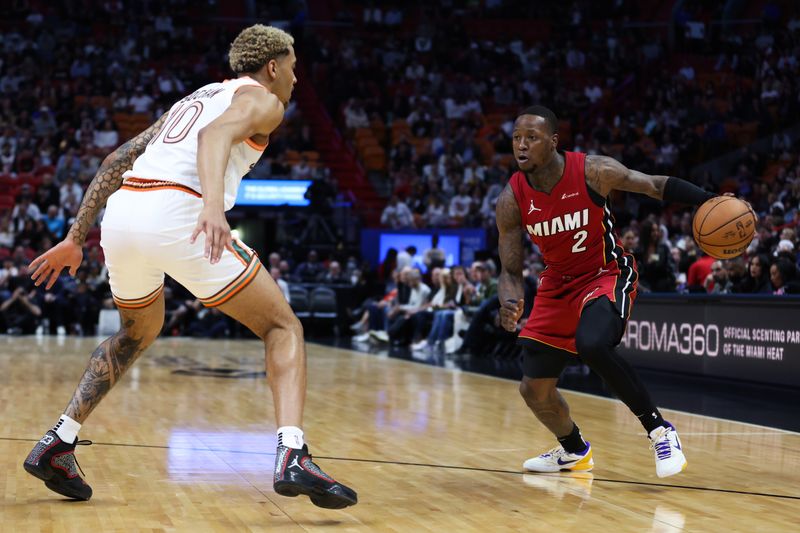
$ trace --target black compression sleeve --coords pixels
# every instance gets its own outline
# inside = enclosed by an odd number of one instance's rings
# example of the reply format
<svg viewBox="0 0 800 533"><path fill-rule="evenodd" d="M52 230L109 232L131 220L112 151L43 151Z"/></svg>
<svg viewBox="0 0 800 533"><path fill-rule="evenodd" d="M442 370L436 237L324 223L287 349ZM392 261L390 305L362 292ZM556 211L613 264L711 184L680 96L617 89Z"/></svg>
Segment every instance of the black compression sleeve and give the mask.
<svg viewBox="0 0 800 533"><path fill-rule="evenodd" d="M663 198L665 202L699 206L716 195L705 190L685 180L674 177L669 177L666 182L664 189Z"/></svg>

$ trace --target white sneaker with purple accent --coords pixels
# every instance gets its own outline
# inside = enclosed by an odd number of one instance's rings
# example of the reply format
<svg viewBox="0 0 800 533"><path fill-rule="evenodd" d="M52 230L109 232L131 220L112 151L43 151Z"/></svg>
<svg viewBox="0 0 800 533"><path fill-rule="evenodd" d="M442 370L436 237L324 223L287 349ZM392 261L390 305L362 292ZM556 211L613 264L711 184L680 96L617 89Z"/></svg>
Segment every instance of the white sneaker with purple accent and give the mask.
<svg viewBox="0 0 800 533"><path fill-rule="evenodd" d="M523 469L534 472L586 471L592 470L593 466L592 451L591 446L587 441L587 448L580 454L569 453L560 445L536 457L526 460L523 465Z"/></svg>
<svg viewBox="0 0 800 533"><path fill-rule="evenodd" d="M650 432L649 437L651 442L650 447L654 452L657 476L660 478L668 477L680 473L687 467L688 463L683 453L680 440L674 427L670 424L666 422L666 426L661 426Z"/></svg>

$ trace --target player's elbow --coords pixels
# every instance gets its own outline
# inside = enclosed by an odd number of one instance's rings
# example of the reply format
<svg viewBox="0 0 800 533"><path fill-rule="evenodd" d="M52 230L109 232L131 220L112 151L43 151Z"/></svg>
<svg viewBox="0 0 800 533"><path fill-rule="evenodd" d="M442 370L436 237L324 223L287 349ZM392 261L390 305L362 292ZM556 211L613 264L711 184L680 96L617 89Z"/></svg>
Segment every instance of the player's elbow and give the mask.
<svg viewBox="0 0 800 533"><path fill-rule="evenodd" d="M214 140L214 137L219 137L219 132L217 127L213 123L207 125L199 130L198 135L198 145L200 145Z"/></svg>
<svg viewBox="0 0 800 533"><path fill-rule="evenodd" d="M512 266L502 265L500 277L508 279L521 279L523 275L522 268L518 268L516 265Z"/></svg>
<svg viewBox="0 0 800 533"><path fill-rule="evenodd" d="M227 134L226 129L217 124L212 123L202 128L198 133L198 150L200 151L204 150L206 146L229 146L233 144L233 140L231 135Z"/></svg>

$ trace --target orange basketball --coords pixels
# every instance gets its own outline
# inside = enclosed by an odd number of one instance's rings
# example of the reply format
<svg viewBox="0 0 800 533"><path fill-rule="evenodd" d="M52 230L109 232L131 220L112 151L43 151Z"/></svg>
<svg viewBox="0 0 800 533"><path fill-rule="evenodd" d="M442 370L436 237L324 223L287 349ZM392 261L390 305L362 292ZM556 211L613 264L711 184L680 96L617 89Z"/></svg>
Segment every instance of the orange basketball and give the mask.
<svg viewBox="0 0 800 533"><path fill-rule="evenodd" d="M749 205L743 201L731 196L718 196L707 201L698 208L693 220L693 233L695 241L706 254L717 259L726 259L736 257L742 254L755 236L757 217Z"/></svg>

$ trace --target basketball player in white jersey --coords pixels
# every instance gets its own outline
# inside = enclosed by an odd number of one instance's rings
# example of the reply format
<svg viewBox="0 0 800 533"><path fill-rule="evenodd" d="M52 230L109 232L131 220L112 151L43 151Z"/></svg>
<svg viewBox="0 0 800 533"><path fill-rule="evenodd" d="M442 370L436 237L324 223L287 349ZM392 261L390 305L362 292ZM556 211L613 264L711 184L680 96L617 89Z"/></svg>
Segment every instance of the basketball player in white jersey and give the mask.
<svg viewBox="0 0 800 533"><path fill-rule="evenodd" d="M84 240L101 207L108 202L102 224L102 240L112 293L120 312L122 328L94 351L78 387L59 421L37 444L24 462L25 470L44 481L49 489L74 499L88 500L93 492L79 474L74 454L78 431L93 409L160 333L164 317L163 281L165 272L188 289L207 306L215 307L244 324L264 341L268 377L272 390L278 428L274 491L285 496L308 495L317 506L337 509L357 503L357 493L329 477L311 461L301 428L306 388L306 357L302 327L281 292L252 250L232 237L224 212L233 206L241 180L267 147L269 134L279 126L295 85L293 37L278 29L257 24L240 32L230 48L230 65L239 78L206 85L177 102L156 123L107 157L89 186L77 217L64 241L31 262L32 279L50 289L64 267L74 276L81 263Z"/></svg>

